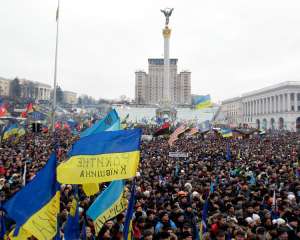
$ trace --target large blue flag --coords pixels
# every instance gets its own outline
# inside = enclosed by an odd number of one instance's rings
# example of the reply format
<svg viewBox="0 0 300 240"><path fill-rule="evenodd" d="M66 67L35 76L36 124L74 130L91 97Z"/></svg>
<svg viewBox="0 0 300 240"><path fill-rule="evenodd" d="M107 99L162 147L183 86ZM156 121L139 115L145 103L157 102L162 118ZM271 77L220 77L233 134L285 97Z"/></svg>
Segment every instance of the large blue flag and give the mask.
<svg viewBox="0 0 300 240"><path fill-rule="evenodd" d="M106 115L107 116L97 122L91 127L87 129L80 134L80 137L85 137L89 135L105 131L110 131L119 130L120 128L120 119L115 109L114 108L111 112Z"/></svg>
<svg viewBox="0 0 300 240"><path fill-rule="evenodd" d="M45 166L38 172L34 179L30 182L5 203L3 207L6 211L9 217L16 222L16 227L14 232L14 236L18 235L20 228L28 233L38 239L51 239L56 235L57 229L57 214L59 213L60 197L60 187L56 180L56 164L57 160L55 154L52 154Z"/></svg>

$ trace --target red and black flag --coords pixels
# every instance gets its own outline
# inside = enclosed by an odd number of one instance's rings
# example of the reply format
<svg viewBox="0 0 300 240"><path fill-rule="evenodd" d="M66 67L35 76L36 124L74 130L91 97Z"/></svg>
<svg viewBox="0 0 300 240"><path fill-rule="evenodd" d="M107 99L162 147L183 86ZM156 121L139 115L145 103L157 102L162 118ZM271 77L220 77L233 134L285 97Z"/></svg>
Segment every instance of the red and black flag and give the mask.
<svg viewBox="0 0 300 240"><path fill-rule="evenodd" d="M166 134L169 134L170 124L167 122L166 122L163 124L162 125L158 130L157 129L153 135L155 137Z"/></svg>

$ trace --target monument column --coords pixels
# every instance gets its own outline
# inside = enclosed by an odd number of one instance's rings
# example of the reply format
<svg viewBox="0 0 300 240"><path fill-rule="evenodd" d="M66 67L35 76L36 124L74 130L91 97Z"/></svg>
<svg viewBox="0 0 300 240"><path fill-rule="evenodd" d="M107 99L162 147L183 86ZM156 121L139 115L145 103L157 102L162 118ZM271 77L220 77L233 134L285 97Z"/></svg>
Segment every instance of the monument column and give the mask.
<svg viewBox="0 0 300 240"><path fill-rule="evenodd" d="M170 17L174 9L172 8L166 8L160 11L165 15L165 26L162 31L164 39L164 59L163 78L162 91L163 95L160 99L160 106L156 111L156 115L160 117L163 116L167 116L167 118L174 120L176 119L176 113L177 113L176 109L172 105L174 102L171 95L170 82L170 58L169 54L170 44L171 29L168 26Z"/></svg>
<svg viewBox="0 0 300 240"><path fill-rule="evenodd" d="M169 29L167 24L163 30L164 44L164 82L163 86L164 102L166 104L170 104L171 100L170 93L170 63L169 50L170 46L169 45L170 43L171 29Z"/></svg>

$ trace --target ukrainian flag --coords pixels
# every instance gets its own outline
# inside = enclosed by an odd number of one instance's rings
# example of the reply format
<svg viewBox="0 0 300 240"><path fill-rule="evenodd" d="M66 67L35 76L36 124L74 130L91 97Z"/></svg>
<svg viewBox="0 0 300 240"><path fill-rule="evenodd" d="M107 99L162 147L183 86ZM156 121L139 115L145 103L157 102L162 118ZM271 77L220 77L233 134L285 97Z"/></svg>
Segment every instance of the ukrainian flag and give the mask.
<svg viewBox="0 0 300 240"><path fill-rule="evenodd" d="M3 140L5 140L14 135L17 135L18 134L18 130L19 130L18 126L15 122L14 124L11 124L4 129L3 136Z"/></svg>
<svg viewBox="0 0 300 240"><path fill-rule="evenodd" d="M51 239L56 235L57 229L57 214L59 213L60 201L60 187L56 180L56 164L57 160L55 154L52 154L45 166L38 172L34 179L30 182L5 203L3 207L6 211L9 217L16 222L16 227L13 234L15 236L25 235L33 236L38 239Z"/></svg>
<svg viewBox="0 0 300 240"><path fill-rule="evenodd" d="M20 128L18 128L17 135L17 137L20 137L26 134L26 130L22 127Z"/></svg>
<svg viewBox="0 0 300 240"><path fill-rule="evenodd" d="M194 103L193 103L196 109L204 109L212 106L212 104L211 100L210 95L203 95L205 96L200 96L195 99L194 98Z"/></svg>
<svg viewBox="0 0 300 240"><path fill-rule="evenodd" d="M116 111L112 109L112 111L108 113L104 119L98 122L90 128L84 131L81 135L81 137L87 136L93 134L105 131L121 130L120 124L120 120L118 115ZM90 183L86 184L83 184L83 190L87 196L91 196L99 192L99 184L97 183Z"/></svg>
<svg viewBox="0 0 300 240"><path fill-rule="evenodd" d="M98 196L94 202L87 211L87 215L93 220L95 228L97 234L99 232L106 221L113 218L126 209L127 205L127 200L123 194L124 190L124 180L118 180L110 183L110 185Z"/></svg>
<svg viewBox="0 0 300 240"><path fill-rule="evenodd" d="M74 184L98 183L130 178L135 176L140 157L140 151L141 129L134 129L132 130L106 131L81 138L73 145L72 149L69 153L70 158L65 162L61 163L57 168L57 175L59 183Z"/></svg>
<svg viewBox="0 0 300 240"><path fill-rule="evenodd" d="M95 133L98 133L104 131L110 131L119 130L120 128L120 119L115 109L114 109L106 115L106 117L102 119L97 122L91 127L87 129L80 134L80 137L85 137Z"/></svg>
<svg viewBox="0 0 300 240"><path fill-rule="evenodd" d="M225 129L221 129L220 132L223 138L228 138L233 136L232 130L227 128L223 128Z"/></svg>
<svg viewBox="0 0 300 240"><path fill-rule="evenodd" d="M67 221L64 227L64 239L67 240L75 240L80 239L80 223L79 225L80 219L78 205L78 186L75 186L75 195L72 201L72 203L69 216L68 215Z"/></svg>

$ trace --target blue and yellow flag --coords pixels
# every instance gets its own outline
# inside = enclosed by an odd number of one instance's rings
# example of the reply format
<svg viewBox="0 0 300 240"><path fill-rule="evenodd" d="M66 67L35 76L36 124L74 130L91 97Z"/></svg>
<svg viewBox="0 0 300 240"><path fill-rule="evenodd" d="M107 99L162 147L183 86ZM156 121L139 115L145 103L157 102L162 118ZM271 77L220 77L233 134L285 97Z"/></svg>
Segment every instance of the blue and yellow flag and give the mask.
<svg viewBox="0 0 300 240"><path fill-rule="evenodd" d="M18 136L16 137L20 137L26 134L26 130L22 127L18 128L18 130L16 135Z"/></svg>
<svg viewBox="0 0 300 240"><path fill-rule="evenodd" d="M96 234L100 231L105 222L114 217L125 210L127 206L127 200L124 195L124 180L118 180L110 183L110 185L98 196L94 202L87 211L87 215L93 220L95 228Z"/></svg>
<svg viewBox="0 0 300 240"><path fill-rule="evenodd" d="M16 236L14 236L15 230L14 228L9 234L7 238L3 238L5 239L14 240L24 240L29 238L33 235L29 233L21 227L19 230L18 235Z"/></svg>
<svg viewBox="0 0 300 240"><path fill-rule="evenodd" d="M70 158L65 162L61 163L57 168L57 178L60 183L73 184L98 183L130 178L135 176L139 162L140 156L140 151L141 129L134 129L132 130L106 131L81 138L74 144L69 154Z"/></svg>
<svg viewBox="0 0 300 240"><path fill-rule="evenodd" d="M228 128L223 128L225 129L221 129L220 132L223 138L228 138L233 136L232 130Z"/></svg>
<svg viewBox="0 0 300 240"><path fill-rule="evenodd" d="M115 109L109 113L102 119L97 122L91 127L87 129L80 134L80 137L85 137L90 135L93 134L105 131L110 131L119 130L120 128L120 119Z"/></svg>
<svg viewBox="0 0 300 240"><path fill-rule="evenodd" d="M72 201L72 204L69 215L67 219L67 221L64 227L64 239L67 240L76 240L80 239L80 229L79 220L80 220L78 208L78 186L75 186L75 195Z"/></svg>
<svg viewBox="0 0 300 240"><path fill-rule="evenodd" d="M85 132L81 134L81 137L87 136L93 134L105 131L111 131L120 130L120 120L118 115L116 111L114 109L113 111L109 112L106 117L102 120L101 120L90 128L84 131ZM95 194L99 192L99 184L97 183L89 183L87 184L83 184L83 190L87 196L90 196Z"/></svg>
<svg viewBox="0 0 300 240"><path fill-rule="evenodd" d="M4 129L3 134L3 140L5 140L14 135L17 135L18 133L18 129L19 131L18 125L15 123L9 125Z"/></svg>
<svg viewBox="0 0 300 240"><path fill-rule="evenodd" d="M126 215L124 225L123 237L124 239L125 240L129 239L130 240L132 239L132 217L134 212L135 200L135 181L134 179L131 189L131 194Z"/></svg>
<svg viewBox="0 0 300 240"><path fill-rule="evenodd" d="M193 100L193 105L194 105L196 109L203 109L208 108L212 106L211 98L210 95L202 95L204 96L199 96Z"/></svg>
<svg viewBox="0 0 300 240"><path fill-rule="evenodd" d="M60 187L56 180L56 164L57 160L55 154L52 154L45 166L38 172L34 179L30 182L5 203L3 207L6 211L9 217L16 222L16 227L14 231L14 236L18 236L20 228L25 231L25 232L38 239L51 239L56 235L57 229L57 214L59 213L60 203Z"/></svg>

